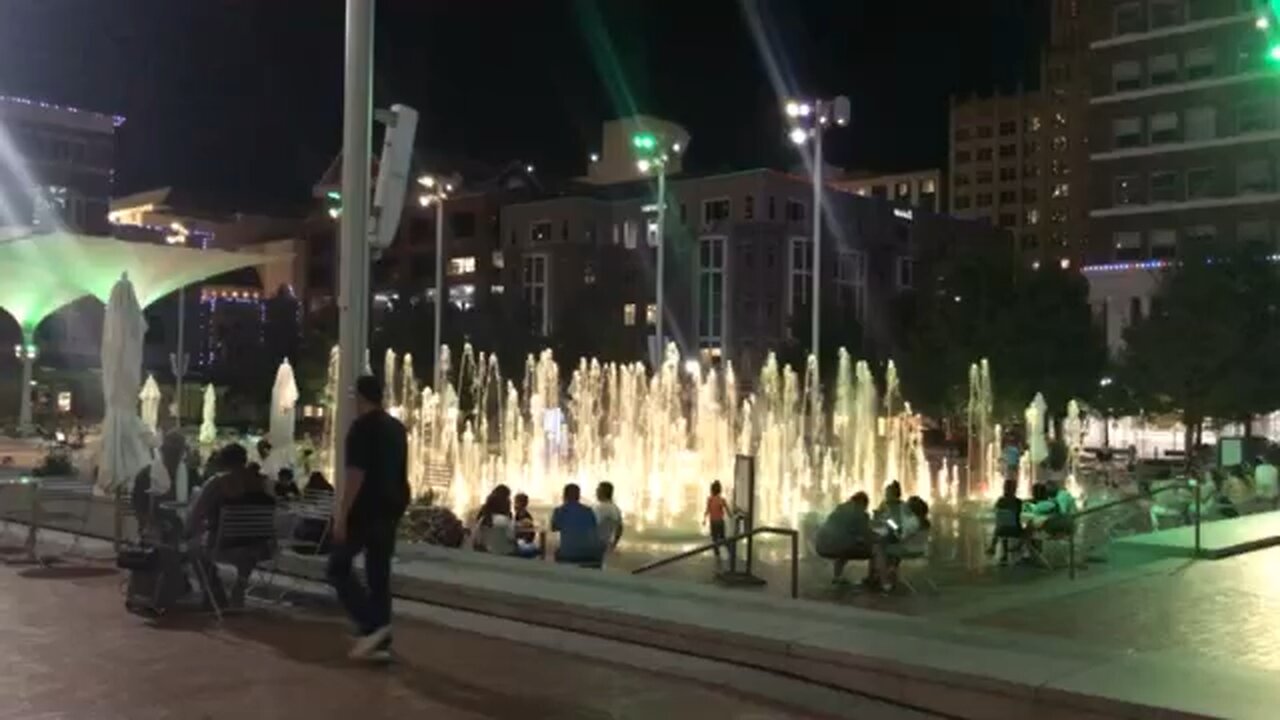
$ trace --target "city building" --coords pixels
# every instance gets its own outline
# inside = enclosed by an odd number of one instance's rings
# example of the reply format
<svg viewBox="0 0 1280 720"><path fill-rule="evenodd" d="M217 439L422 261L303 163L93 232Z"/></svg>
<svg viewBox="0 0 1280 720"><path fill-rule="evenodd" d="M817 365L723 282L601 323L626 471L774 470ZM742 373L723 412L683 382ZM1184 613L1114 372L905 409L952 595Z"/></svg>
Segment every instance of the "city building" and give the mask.
<svg viewBox="0 0 1280 720"><path fill-rule="evenodd" d="M1275 246L1280 196L1276 178L1280 135L1276 90L1277 74L1266 65L1266 37L1254 26L1261 3L1242 0L1186 2L1182 0L1107 0L1089 3L1084 19L1089 41L1090 242L1088 255L1092 302L1108 330L1113 349L1118 348L1123 327L1148 310L1159 269L1185 246L1214 240Z"/></svg>
<svg viewBox="0 0 1280 720"><path fill-rule="evenodd" d="M0 153L6 160L0 163L0 227L29 227L57 223L76 231L105 234L108 228L107 213L111 191L115 146L115 129L125 122L123 118L23 98L0 96Z"/></svg>
<svg viewBox="0 0 1280 720"><path fill-rule="evenodd" d="M740 380L751 381L770 350L782 349L807 332L814 279L811 226L812 187L807 178L764 168L712 175L670 177L667 182L665 333L686 354L733 361ZM592 327L599 334L615 322L630 359L652 358L657 345L652 338L657 309L655 283L657 230L653 182L643 181L604 187L583 187L551 197L505 204L501 216L507 296L527 308L534 331L549 338L574 331L586 313L604 311L605 322ZM931 272L931 263L971 247L1009 248L1009 234L984 223L965 222L904 203L830 190L824 197L831 222L824 224L822 271L823 337L835 336L861 352L891 352L898 340L892 305L898 294L912 289L920 272ZM937 175L912 176L920 188Z"/></svg>
<svg viewBox="0 0 1280 720"><path fill-rule="evenodd" d="M867 197L889 200L896 204L923 209L936 213L944 212L946 207L942 190L944 186L941 169L924 170L889 174L880 174L858 171L844 173L834 176L829 184L832 188Z"/></svg>
<svg viewBox="0 0 1280 720"><path fill-rule="evenodd" d="M1088 54L1083 27L1082 0L1052 0L1049 41L1040 68L1040 90L985 97L953 98L951 104L949 209L956 217L982 219L1014 233L1019 251L1027 262L1079 262L1087 253L1089 241L1088 206Z"/></svg>

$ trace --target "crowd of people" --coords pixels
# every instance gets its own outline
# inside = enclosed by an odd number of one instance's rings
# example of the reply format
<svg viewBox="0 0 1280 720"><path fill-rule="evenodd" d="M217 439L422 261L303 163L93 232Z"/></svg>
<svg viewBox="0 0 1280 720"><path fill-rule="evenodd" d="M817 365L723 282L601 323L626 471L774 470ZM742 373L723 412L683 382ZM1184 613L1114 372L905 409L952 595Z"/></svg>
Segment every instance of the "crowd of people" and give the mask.
<svg viewBox="0 0 1280 720"><path fill-rule="evenodd" d="M554 558L558 562L597 567L601 567L609 554L617 548L625 530L622 513L614 501L614 486L608 482L600 482L596 489L596 504L589 507L582 502L580 487L574 483L564 485L561 504L553 510L548 526L540 528L530 510L528 497L522 492L513 496L509 487L500 484L491 491L475 519L472 531L472 542L474 549L494 554L531 558L543 556L546 532L559 536Z"/></svg>

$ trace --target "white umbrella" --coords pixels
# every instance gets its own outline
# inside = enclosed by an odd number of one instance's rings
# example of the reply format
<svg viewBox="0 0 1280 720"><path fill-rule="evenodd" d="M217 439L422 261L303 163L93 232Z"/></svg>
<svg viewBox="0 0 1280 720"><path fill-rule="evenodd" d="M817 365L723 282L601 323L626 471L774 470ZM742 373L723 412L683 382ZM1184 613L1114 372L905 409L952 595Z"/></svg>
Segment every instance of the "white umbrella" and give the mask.
<svg viewBox="0 0 1280 720"><path fill-rule="evenodd" d="M199 431L199 442L203 445L211 445L216 441L217 433L216 422L216 394L214 386L211 384L206 386L203 400L202 421Z"/></svg>
<svg viewBox="0 0 1280 720"><path fill-rule="evenodd" d="M296 411L299 395L292 367L286 358L279 366L272 392L268 439L273 447L268 462L270 469L268 477L272 477L281 468L292 464L294 453L294 440L296 424Z"/></svg>
<svg viewBox="0 0 1280 720"><path fill-rule="evenodd" d="M105 313L101 354L102 378L105 403L105 413L98 464L98 485L107 491L127 487L137 473L151 462L151 451L146 440L148 432L137 414L137 401L141 384L143 340L147 326L132 285L127 276L123 274L111 291Z"/></svg>
<svg viewBox="0 0 1280 720"><path fill-rule="evenodd" d="M138 397L141 404L141 419L145 426L150 430L153 435L157 433L159 408L161 397L161 391L153 376L149 373Z"/></svg>
<svg viewBox="0 0 1280 720"><path fill-rule="evenodd" d="M1025 412L1025 416L1030 457L1033 466L1038 464L1048 457L1048 449L1046 437L1046 423L1047 405L1042 393L1037 393Z"/></svg>

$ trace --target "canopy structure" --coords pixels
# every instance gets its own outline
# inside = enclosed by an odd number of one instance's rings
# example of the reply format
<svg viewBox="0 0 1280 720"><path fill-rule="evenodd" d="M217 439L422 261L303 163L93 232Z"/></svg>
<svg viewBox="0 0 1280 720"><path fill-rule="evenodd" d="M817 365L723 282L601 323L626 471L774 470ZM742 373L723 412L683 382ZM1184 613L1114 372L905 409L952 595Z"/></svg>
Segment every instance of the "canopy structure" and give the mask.
<svg viewBox="0 0 1280 720"><path fill-rule="evenodd" d="M34 335L40 323L58 309L82 297L94 296L106 305L117 280L126 274L132 282L140 308L145 308L180 287L240 268L269 264L280 259L276 256L189 248L129 241L109 237L60 232L0 236L0 302L0 309L11 314L19 324L24 338L19 354L24 363L19 424L24 431L31 426L29 387L35 354Z"/></svg>
<svg viewBox="0 0 1280 720"><path fill-rule="evenodd" d="M116 238L60 232L52 232L0 241L0 263L16 262L23 268L47 272L79 290L79 296L91 295L106 303L114 284L122 273L127 273L136 290L139 303L144 309L159 299L183 286L236 269L271 263L279 258L267 255L199 249L121 240Z"/></svg>

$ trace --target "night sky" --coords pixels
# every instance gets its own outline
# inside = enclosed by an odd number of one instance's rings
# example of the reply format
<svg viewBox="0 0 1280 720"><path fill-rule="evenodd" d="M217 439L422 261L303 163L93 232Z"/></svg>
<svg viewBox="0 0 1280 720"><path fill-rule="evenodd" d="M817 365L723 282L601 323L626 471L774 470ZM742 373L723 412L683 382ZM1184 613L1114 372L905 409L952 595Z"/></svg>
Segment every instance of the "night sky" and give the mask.
<svg viewBox="0 0 1280 720"><path fill-rule="evenodd" d="M779 100L768 68L784 87L852 97L854 126L831 137L828 156L832 164L886 170L939 166L946 160L947 96L1036 82L1038 49L1047 30L1043 0L378 0L375 102L406 102L422 111L418 144L497 163L520 158L548 173L579 173L598 140L600 121L637 110L675 119L692 131L689 169L713 170L792 163L779 116ZM214 193L251 211L306 201L312 184L340 145L343 1L339 0L1 0L0 5L0 92L127 115L118 143L117 194L168 184Z"/></svg>

